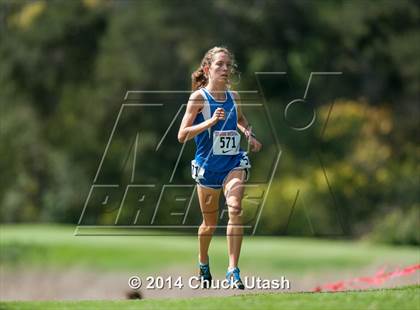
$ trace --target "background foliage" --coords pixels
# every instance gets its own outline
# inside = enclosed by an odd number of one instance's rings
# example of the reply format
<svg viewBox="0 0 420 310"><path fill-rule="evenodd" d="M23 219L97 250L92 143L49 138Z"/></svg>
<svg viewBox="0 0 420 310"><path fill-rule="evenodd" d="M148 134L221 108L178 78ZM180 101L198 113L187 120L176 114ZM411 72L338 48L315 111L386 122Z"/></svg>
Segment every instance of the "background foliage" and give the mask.
<svg viewBox="0 0 420 310"><path fill-rule="evenodd" d="M0 169L1 173L0 202L0 221L5 222L52 221L73 223L77 221L96 171L125 92L134 89L150 90L189 89L191 72L197 67L205 51L215 45L226 45L234 52L241 72L241 82L235 86L238 90L257 89L254 71L288 71L287 83L262 77L260 82L273 118L283 153L262 218L260 233L296 235L321 235L333 233L341 227L346 236L372 235L375 240L397 243L419 244L419 137L420 49L420 5L415 1L287 1L141 1L2 1L0 5L0 80L1 130ZM314 79L308 100L316 107L318 121L313 129L298 136L281 122L282 109L290 98L301 98L311 71L342 71L343 75L336 79ZM179 147L173 134L166 154L146 154L143 159L151 169L142 171L142 178L148 180L165 173L159 162L174 161L173 154ZM126 120L127 131L134 130L139 123L148 124L150 141L155 141L154 133L165 131L168 119L156 111ZM268 155L274 151L269 131L261 130L264 120L250 117ZM120 178L120 165L106 165L104 179ZM267 161L265 155L252 157L254 172L264 168ZM126 152L121 136L121 148L111 160L117 163ZM300 195L291 215L290 208L298 188ZM190 183L186 172L177 177ZM181 163L187 168L189 159ZM322 127L328 119L327 130Z"/></svg>

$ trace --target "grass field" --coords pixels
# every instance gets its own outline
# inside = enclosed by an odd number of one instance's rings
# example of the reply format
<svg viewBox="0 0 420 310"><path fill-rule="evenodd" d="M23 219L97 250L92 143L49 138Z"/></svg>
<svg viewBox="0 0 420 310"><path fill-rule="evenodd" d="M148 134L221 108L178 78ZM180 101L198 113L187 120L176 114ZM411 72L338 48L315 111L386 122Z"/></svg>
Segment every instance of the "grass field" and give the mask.
<svg viewBox="0 0 420 310"><path fill-rule="evenodd" d="M315 309L368 309L372 310L379 309L408 309L413 310L420 309L420 286L411 286L396 289L376 290L357 292L359 291L335 293L306 293L272 294L243 295L239 296L225 297L179 299L144 300L130 301L71 301L53 302L49 301L45 302L14 302L0 303L0 309L46 309L125 309L169 309L173 310L182 309L268 309Z"/></svg>
<svg viewBox="0 0 420 310"><path fill-rule="evenodd" d="M0 263L10 266L24 264L58 267L73 265L84 266L101 270L130 271L134 270L153 271L163 266L177 268L196 269L197 237L117 236L113 237L105 236L73 236L74 226L36 225L1 225L0 230ZM347 270L359 269L374 264L404 265L417 263L420 259L418 250L413 247L397 247L377 245L361 242L269 237L245 237L241 257L242 270L258 271L263 274L277 272L324 272L333 269ZM213 270L224 270L226 266L226 237L216 237L212 242L210 250Z"/></svg>
<svg viewBox="0 0 420 310"><path fill-rule="evenodd" d="M74 226L52 225L1 225L0 230L0 296L2 301L15 299L30 301L0 302L0 309L84 309L88 308L157 309L163 308L180 309L232 308L237 309L277 309L283 307L289 309L305 308L316 309L391 309L419 309L419 272L413 275L409 282L396 283L397 279L392 279L393 285L416 284L412 286L389 290L376 290L359 292L327 293L270 293L262 291L248 291L243 295L222 297L221 295L237 295L236 291L213 295L205 291L194 292L182 291L173 292L167 291L155 292L151 295L142 290L144 300L123 300L128 289L127 282L129 275L159 275L167 274L196 275L197 237L161 236L94 236L73 236ZM245 237L240 265L243 275L277 278L283 275L290 279L294 291L310 290L317 285L355 277L372 275L382 267L394 268L420 263L420 249L413 247L393 247L353 241L263 237ZM213 276L217 279L223 279L227 264L226 243L225 237L216 237L212 242L210 256ZM93 285L96 289L83 296L84 291L90 290ZM96 299L99 301L77 301L82 299ZM73 299L76 301L55 301L60 299ZM18 295L12 295L15 289L20 290ZM69 290L68 294L60 295L63 290ZM52 301L33 301L33 299L46 300ZM207 296L186 299L195 296ZM164 297L177 297L169 299Z"/></svg>

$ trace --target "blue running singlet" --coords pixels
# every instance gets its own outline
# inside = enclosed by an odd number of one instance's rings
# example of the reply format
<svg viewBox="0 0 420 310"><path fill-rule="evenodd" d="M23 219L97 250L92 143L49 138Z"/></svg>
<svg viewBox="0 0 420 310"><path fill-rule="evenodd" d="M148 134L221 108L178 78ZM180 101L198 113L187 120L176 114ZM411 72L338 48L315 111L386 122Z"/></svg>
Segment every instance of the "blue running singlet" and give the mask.
<svg viewBox="0 0 420 310"><path fill-rule="evenodd" d="M224 109L225 113L225 119L219 121L213 126L194 137L196 148L195 158L192 162L192 177L200 184L214 188L220 188L223 184L224 179L231 170L236 169L246 169L250 168L249 160L246 154L240 147L240 140L241 136L237 130L237 122L238 118L236 104L230 91L225 91L226 99L223 101L216 101L206 88L201 88L200 91L204 99L204 105L200 113L198 113L193 124L195 125L210 119L213 115L216 109L220 107Z"/></svg>

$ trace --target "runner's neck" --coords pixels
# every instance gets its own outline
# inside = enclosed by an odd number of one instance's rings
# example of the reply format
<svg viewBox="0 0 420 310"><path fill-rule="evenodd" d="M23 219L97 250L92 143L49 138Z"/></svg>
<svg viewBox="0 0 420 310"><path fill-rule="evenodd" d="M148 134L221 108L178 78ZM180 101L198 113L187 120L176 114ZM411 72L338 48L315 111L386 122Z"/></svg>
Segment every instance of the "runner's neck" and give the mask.
<svg viewBox="0 0 420 310"><path fill-rule="evenodd" d="M212 83L210 82L205 88L210 94L213 98L215 100L221 102L226 101L227 97L226 90L227 92L227 88L225 84L218 84Z"/></svg>

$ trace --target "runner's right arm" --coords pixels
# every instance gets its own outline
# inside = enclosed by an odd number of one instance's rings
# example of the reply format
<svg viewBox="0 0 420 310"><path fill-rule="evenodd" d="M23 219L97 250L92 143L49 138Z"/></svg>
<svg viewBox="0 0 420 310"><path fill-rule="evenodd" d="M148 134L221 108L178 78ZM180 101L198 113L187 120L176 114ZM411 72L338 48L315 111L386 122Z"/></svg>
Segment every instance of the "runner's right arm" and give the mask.
<svg viewBox="0 0 420 310"><path fill-rule="evenodd" d="M202 109L204 104L204 100L202 96L199 91L195 91L197 92L192 93L189 99L186 110L179 129L178 136L178 140L180 143L184 143L193 138L197 135L211 127L217 123L217 122L225 117L224 110L221 108L216 109L216 110L211 118L199 124L193 125L193 123L197 115Z"/></svg>

